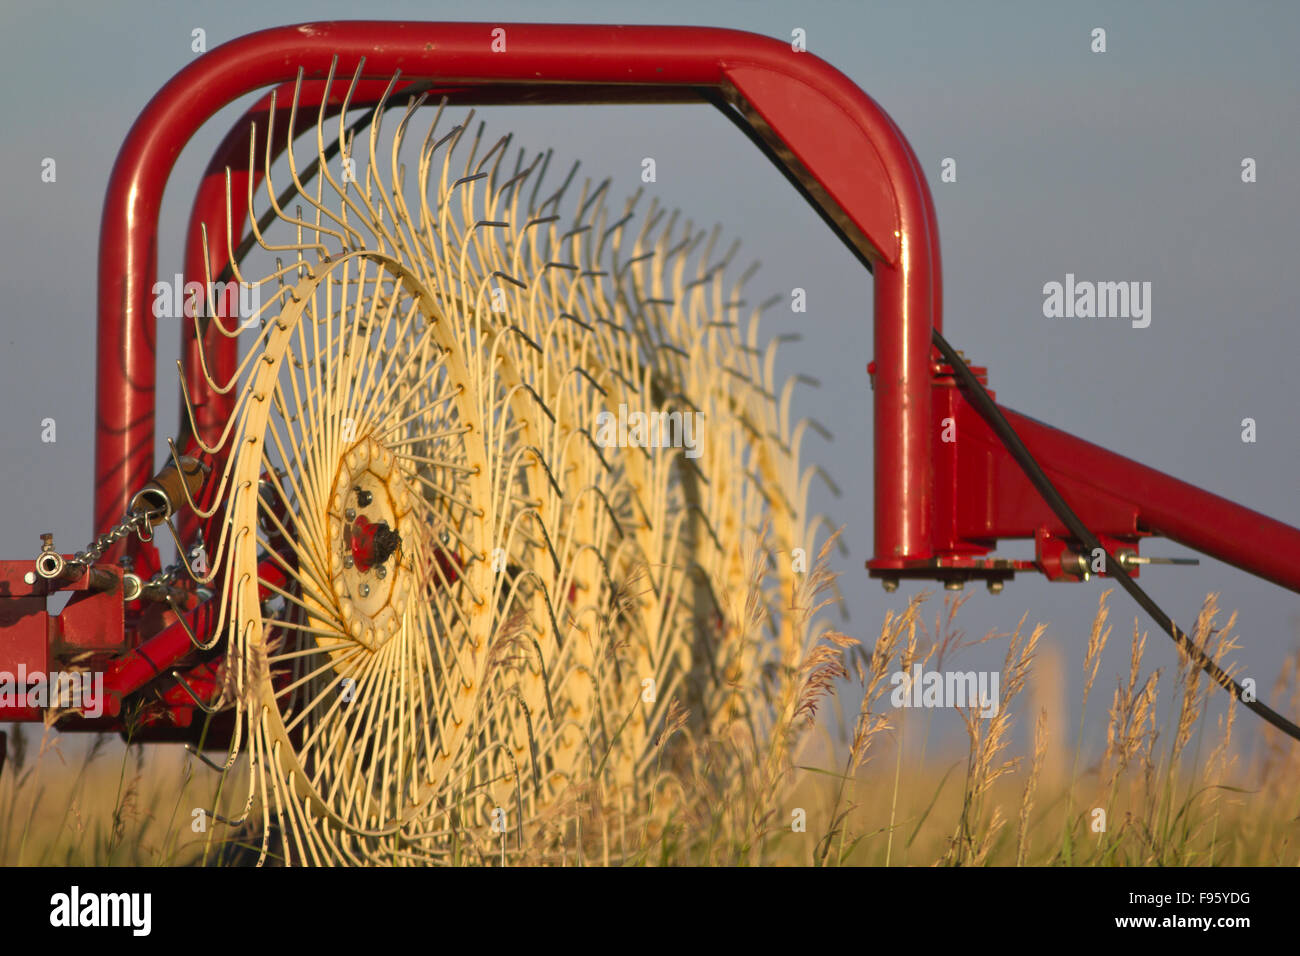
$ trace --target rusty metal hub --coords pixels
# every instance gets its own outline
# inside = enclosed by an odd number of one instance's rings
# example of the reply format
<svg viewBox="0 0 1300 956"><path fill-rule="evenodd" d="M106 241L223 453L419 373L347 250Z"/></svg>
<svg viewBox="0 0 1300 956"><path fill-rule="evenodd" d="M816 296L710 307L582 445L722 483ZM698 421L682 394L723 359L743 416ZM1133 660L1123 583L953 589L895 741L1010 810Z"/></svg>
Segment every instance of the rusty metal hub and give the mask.
<svg viewBox="0 0 1300 956"><path fill-rule="evenodd" d="M391 451L371 437L360 439L343 455L335 478L334 491L328 516L332 584L343 624L353 639L375 651L398 632L411 588L409 572L401 563L402 541L410 536L409 522L413 496Z"/></svg>

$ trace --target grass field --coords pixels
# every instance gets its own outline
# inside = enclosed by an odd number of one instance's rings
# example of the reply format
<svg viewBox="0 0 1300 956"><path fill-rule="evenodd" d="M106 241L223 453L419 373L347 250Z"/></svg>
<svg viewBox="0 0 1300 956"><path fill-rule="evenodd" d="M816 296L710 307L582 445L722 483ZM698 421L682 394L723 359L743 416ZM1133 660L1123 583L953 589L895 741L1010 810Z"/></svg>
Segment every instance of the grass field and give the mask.
<svg viewBox="0 0 1300 956"><path fill-rule="evenodd" d="M1100 674L1101 650L1116 639L1104 594L1080 659L1069 660L1042 647L1043 627L1019 626L1005 641L1000 710L991 719L963 711L964 749L930 737L932 713L890 706L890 673L960 655L964 641L954 626L961 601L947 602L932 628L922 623L928 604L920 596L901 614L890 614L870 647L833 634L819 643L801 667L800 696L767 740L758 744L736 724L708 740L691 740L679 726L649 786L636 795L608 793L597 782L575 792L555 826L503 839L503 855L467 855L464 862L573 864L838 865L1076 865L1167 866L1300 864L1300 749L1270 729L1249 727L1267 742L1247 760L1237 754L1239 706L1213 708L1223 693L1186 661L1166 674L1148 667L1148 637L1134 629L1126 673ZM210 846L193 813L213 801L218 776L175 746L125 747L118 738L82 738L13 727L0 790L0 864L171 865L244 863L249 832L228 830ZM1074 726L1105 725L1104 739L1054 740L1049 712L1066 670L1082 667L1084 698ZM1225 667L1231 666L1232 621L1224 623L1211 596L1197 621L1194 640ZM1285 713L1300 713L1300 652L1264 696ZM855 690L864 701L841 741L828 729L836 695L847 700ZM808 733L813 713L820 733Z"/></svg>

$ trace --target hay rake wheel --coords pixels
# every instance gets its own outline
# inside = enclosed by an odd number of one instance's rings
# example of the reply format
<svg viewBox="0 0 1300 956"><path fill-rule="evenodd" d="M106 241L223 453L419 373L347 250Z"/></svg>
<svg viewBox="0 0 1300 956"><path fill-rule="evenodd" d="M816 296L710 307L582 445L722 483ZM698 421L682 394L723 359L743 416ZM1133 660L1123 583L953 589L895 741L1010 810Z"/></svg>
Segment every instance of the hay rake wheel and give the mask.
<svg viewBox="0 0 1300 956"><path fill-rule="evenodd" d="M457 836L455 818L485 819L497 807L529 820L594 772L633 786L675 694L698 710L717 706L719 668L735 697L744 662L691 635L714 624L726 600L713 589L747 586L713 524L731 539L758 530L766 504L783 507L776 546L789 551L792 488L768 490L758 476L725 472L778 430L772 391L746 374L736 322L721 320L723 261L689 224L679 242L673 220L642 250L662 216L652 210L625 263L617 252L636 200L614 221L604 206L608 184L584 188L573 224L562 228L558 211L570 181L538 203L541 156L505 175L506 137L482 154L465 121L438 137L441 104L417 152L416 202L403 195L400 157L422 97L410 97L384 163L378 146L387 93L369 116L370 155L360 185L330 176L319 115L315 190L300 180L290 133L286 148L296 208L273 191L269 129L261 176L278 223L255 232L263 250L295 257L252 284L276 290L260 311L261 327L233 378L205 385L239 395L220 442L203 449L225 463L218 558L230 587L227 662L252 767L244 808L261 807L263 835L279 830L285 856L310 862L443 859ZM616 448L592 434L602 406L651 407L669 423L695 413L720 438L705 467L669 448ZM347 97L337 120L341 162L351 169L357 128L344 132ZM680 305L671 295L701 244L704 255ZM461 175L450 172L456 149L469 152ZM763 595L774 621L780 586ZM251 187L243 202L256 222ZM659 692L641 699L647 677ZM297 88L288 129L296 131Z"/></svg>
<svg viewBox="0 0 1300 956"><path fill-rule="evenodd" d="M461 743L470 722L459 688L473 689L482 669L480 646L487 634L482 605L455 607L459 597L491 586L480 571L488 516L470 501L492 501L483 476L466 463L486 461L484 443L473 432L482 409L462 400L469 373L455 358L455 342L440 339L437 317L416 293L398 318L401 294L383 294L385 273L396 293L413 280L395 263L377 263L374 276L363 274L372 256L347 254L295 288L297 301L276 318L248 387L251 412L236 436L248 442L237 447L230 511L237 530L268 522L295 544L292 561L278 560L293 586L283 589L255 573L269 543L245 534L233 548L228 577L242 583L231 652L241 666L263 661L253 729L261 753L275 752L302 808L365 837L391 832L415 806ZM437 558L453 535L472 556L451 585ZM402 352L401 338L413 335L412 354L438 354L413 376L382 361ZM435 483L413 467L429 443L450 436L424 471L441 479L437 505L418 486ZM293 607L292 620L263 619L258 587L268 588ZM313 316L321 285L341 275L338 307ZM295 631L301 638L277 654L270 631ZM419 638L444 633L460 651L433 660L442 644ZM307 358L305 326L326 351ZM285 386L278 377L297 378L294 368L321 378ZM452 607L464 615L460 620L432 620ZM288 684L273 679L275 669L292 666ZM448 594L438 601L430 591L439 576ZM301 422L297 441L281 432ZM291 515L288 527L273 517L278 511ZM269 483L272 502L255 492ZM279 410L279 427L269 421L272 406ZM351 265L359 267L355 282L346 277ZM292 480L275 477L279 463ZM264 449L275 444L277 463ZM376 327L363 332L362 316Z"/></svg>

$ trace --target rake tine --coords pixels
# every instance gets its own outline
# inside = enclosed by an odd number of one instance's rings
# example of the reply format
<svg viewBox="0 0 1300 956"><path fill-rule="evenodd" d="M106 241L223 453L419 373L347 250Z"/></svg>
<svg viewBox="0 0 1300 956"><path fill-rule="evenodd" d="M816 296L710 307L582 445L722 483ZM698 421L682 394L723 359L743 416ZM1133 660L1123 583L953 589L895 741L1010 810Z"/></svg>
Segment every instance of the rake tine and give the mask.
<svg viewBox="0 0 1300 956"><path fill-rule="evenodd" d="M192 687L185 679L182 675L179 670L172 670L171 674L177 682L186 692L200 709L205 713L211 715L219 712L219 708L209 705L202 701Z"/></svg>

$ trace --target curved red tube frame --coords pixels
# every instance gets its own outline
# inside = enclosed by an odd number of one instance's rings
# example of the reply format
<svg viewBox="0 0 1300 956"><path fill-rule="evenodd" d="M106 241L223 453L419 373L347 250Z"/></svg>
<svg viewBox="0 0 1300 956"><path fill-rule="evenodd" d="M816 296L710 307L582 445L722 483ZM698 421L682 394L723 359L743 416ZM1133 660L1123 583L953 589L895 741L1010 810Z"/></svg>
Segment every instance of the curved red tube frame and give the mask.
<svg viewBox="0 0 1300 956"><path fill-rule="evenodd" d="M874 576L997 580L1033 566L1055 577L1043 554L1035 564L983 558L1000 538L1036 536L1042 543L1063 530L1000 445L991 439L932 357L931 329L943 325L938 231L928 186L907 140L880 107L841 73L812 55L758 35L713 28L366 22L306 24L263 31L226 43L179 72L150 102L133 127L114 166L105 205L100 246L95 527L109 527L153 471L155 323L149 298L156 267L157 221L167 177L186 142L215 112L242 95L279 85L275 151L282 150L293 81L303 68L302 122L311 122L322 99L335 111L361 60L365 67L352 103L371 107L399 70L402 84L423 80L458 103L696 103L722 96L874 272L874 557L868 564ZM1160 533L1300 592L1300 531L1014 413L1020 436L1088 526L1110 543L1134 546L1147 534ZM206 225L213 276L227 263L224 169L230 165L235 195L248 191L249 118L265 128L270 96L258 102L225 139L205 176L195 203L186 256L187 278L203 277L202 227ZM230 414L229 398L207 393L197 372L197 346L187 326L184 355L200 435L213 436ZM228 378L236 359L234 340L218 339L207 350L215 374ZM947 420L958 421L961 442L940 442ZM233 231L243 234L244 204L236 201ZM322 82L338 56L334 89ZM260 185L260 144L251 184ZM506 52L493 50L503 36Z"/></svg>
<svg viewBox="0 0 1300 956"><path fill-rule="evenodd" d="M300 66L307 81L324 80L336 55L339 77L350 77L364 56L363 79L387 83L398 70L406 80L429 80L463 92L460 102L698 102L702 90L719 91L763 135L855 249L872 263L875 275L875 555L894 560L922 560L930 556L930 328L941 324L939 245L933 203L910 145L884 111L840 72L816 57L769 38L721 28L361 21L307 24L271 29L233 40L203 56L173 78L148 104L125 140L110 179L101 229L99 271L95 527L106 527L125 511L131 495L152 474L155 407L155 320L150 304L156 264L157 222L166 180L183 146L210 116L236 98L266 87L293 81ZM195 220L212 222L217 195L205 190ZM224 261L224 217L219 230L208 230L214 261ZM207 396L194 396L209 405L201 421L217 421L222 407ZM505 52L494 52L495 30L504 30ZM202 264L190 251L186 268Z"/></svg>

